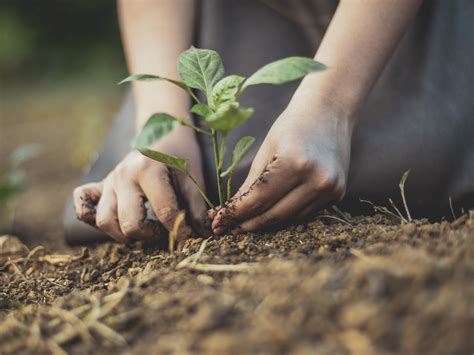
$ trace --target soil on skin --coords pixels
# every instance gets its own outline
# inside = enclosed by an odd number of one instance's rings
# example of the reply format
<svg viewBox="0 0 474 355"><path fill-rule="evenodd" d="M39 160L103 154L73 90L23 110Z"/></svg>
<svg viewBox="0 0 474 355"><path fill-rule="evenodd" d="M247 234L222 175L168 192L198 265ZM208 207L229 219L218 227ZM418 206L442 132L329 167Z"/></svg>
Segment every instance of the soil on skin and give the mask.
<svg viewBox="0 0 474 355"><path fill-rule="evenodd" d="M452 223L444 222L432 224L422 221L402 225L386 216L352 217L347 222L321 216L308 223L276 232L257 235L249 234L209 239L200 257L178 264L201 248L204 239L188 239L181 251L170 252L136 245L129 247L110 243L87 248L76 248L70 254L58 255L51 249L38 248L4 262L0 277L0 353L91 353L248 354L473 354L474 343L474 218L472 214L462 216ZM234 271L204 271L195 269L215 268L215 264L228 266Z"/></svg>

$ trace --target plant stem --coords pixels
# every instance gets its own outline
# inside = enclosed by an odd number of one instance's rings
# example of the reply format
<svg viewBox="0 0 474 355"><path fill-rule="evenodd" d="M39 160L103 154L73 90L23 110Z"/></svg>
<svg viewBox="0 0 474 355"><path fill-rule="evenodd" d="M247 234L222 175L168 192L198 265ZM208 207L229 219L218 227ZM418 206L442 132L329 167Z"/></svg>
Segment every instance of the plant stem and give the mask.
<svg viewBox="0 0 474 355"><path fill-rule="evenodd" d="M229 201L231 196L231 184L232 176L232 172L228 175L227 180L227 201Z"/></svg>
<svg viewBox="0 0 474 355"><path fill-rule="evenodd" d="M188 92L191 97L198 103L200 104L201 102L193 92L192 89L188 88L187 92Z"/></svg>
<svg viewBox="0 0 474 355"><path fill-rule="evenodd" d="M193 176L187 171L186 170L186 174L190 179L196 187L203 198L210 208L215 209L215 207L212 203L208 198Z"/></svg>
<svg viewBox="0 0 474 355"><path fill-rule="evenodd" d="M220 177L221 172L220 161L218 145L217 133L215 129L214 128L211 132L212 136L212 142L214 154L214 160L216 171L216 179L218 188L219 202L220 206L223 206L225 201L224 202L223 189L223 182L221 176Z"/></svg>
<svg viewBox="0 0 474 355"><path fill-rule="evenodd" d="M183 118L179 118L177 119L180 124L184 126L189 127L200 133L210 136L212 134L207 131L198 127L191 123L187 120Z"/></svg>
<svg viewBox="0 0 474 355"><path fill-rule="evenodd" d="M399 185L400 190L403 203L406 213L408 221L409 222L413 221L409 210L408 207L405 195L405 191L404 188L406 180L410 172L410 170L408 170L403 175Z"/></svg>

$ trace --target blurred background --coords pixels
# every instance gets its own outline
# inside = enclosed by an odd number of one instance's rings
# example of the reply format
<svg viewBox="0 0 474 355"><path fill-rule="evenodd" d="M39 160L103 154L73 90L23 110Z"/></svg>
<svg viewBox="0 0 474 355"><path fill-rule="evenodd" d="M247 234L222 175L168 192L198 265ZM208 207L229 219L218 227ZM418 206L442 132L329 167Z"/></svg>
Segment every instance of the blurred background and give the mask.
<svg viewBox="0 0 474 355"><path fill-rule="evenodd" d="M0 0L0 175L4 182L0 189L0 211L3 221L2 232L11 231L30 245L62 240L61 224L64 205L85 168L93 161L115 113L119 108L124 88L117 86L117 82L127 75L120 40L115 1L27 0ZM16 148L31 143L39 144L40 148L34 157L20 164L13 164L12 155ZM22 174L25 181L23 191L18 193L22 186L14 189L8 184Z"/></svg>

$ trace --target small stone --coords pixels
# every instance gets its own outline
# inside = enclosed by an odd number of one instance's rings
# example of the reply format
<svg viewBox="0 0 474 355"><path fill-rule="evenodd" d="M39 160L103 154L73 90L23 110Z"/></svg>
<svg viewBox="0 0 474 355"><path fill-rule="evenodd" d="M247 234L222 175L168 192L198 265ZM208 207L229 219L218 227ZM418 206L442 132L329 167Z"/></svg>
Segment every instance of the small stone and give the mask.
<svg viewBox="0 0 474 355"><path fill-rule="evenodd" d="M215 282L214 278L208 275L204 274L201 274L196 277L197 281L204 285L213 285Z"/></svg>
<svg viewBox="0 0 474 355"><path fill-rule="evenodd" d="M368 323L369 320L376 316L378 310L373 304L366 302L362 301L350 305L346 307L342 313L340 321L344 327L349 328L356 328L361 327Z"/></svg>
<svg viewBox="0 0 474 355"><path fill-rule="evenodd" d="M350 235L346 232L344 232L340 234L338 239L343 240L341 241L345 241L345 242L350 240Z"/></svg>
<svg viewBox="0 0 474 355"><path fill-rule="evenodd" d="M112 264L116 264L120 259L120 255L116 252L115 252L111 254L109 261Z"/></svg>
<svg viewBox="0 0 474 355"><path fill-rule="evenodd" d="M318 255L324 257L324 256L328 256L330 253L327 246L320 246L318 250Z"/></svg>
<svg viewBox="0 0 474 355"><path fill-rule="evenodd" d="M409 224L404 224L402 228L402 231L406 234L410 236L412 236L414 235L416 231L416 227L415 224L411 223L407 223Z"/></svg>

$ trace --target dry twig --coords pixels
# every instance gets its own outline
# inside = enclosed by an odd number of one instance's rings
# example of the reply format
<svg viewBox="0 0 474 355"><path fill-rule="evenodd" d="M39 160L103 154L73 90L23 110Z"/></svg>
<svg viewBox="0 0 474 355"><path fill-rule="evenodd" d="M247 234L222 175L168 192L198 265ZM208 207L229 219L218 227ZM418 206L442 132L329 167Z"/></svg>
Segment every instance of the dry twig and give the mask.
<svg viewBox="0 0 474 355"><path fill-rule="evenodd" d="M251 263L229 264L214 264L198 263L199 259L202 255L209 239L205 239L202 243L197 253L191 255L183 260L177 265L177 269L181 269L186 268L197 271L210 272L246 272L253 271L258 263Z"/></svg>

